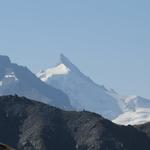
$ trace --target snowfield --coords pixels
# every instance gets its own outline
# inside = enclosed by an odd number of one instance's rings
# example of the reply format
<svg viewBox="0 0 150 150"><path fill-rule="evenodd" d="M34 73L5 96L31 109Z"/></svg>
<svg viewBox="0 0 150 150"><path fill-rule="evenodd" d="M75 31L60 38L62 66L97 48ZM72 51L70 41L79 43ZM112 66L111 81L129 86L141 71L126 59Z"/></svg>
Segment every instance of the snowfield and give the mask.
<svg viewBox="0 0 150 150"><path fill-rule="evenodd" d="M112 120L113 122L118 124L125 125L133 125L142 124L150 121L150 108L139 108L134 111L131 111L125 112L116 118L117 119Z"/></svg>

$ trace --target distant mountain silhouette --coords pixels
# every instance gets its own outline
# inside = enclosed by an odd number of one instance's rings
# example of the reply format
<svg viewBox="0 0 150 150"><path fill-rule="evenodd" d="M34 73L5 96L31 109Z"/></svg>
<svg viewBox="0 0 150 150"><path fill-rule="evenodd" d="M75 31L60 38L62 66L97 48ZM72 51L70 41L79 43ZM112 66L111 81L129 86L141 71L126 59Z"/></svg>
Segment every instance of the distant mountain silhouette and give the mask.
<svg viewBox="0 0 150 150"><path fill-rule="evenodd" d="M11 63L10 59L6 56L1 56L0 54L0 95L7 95L11 94L12 95L16 94L20 96L25 96L31 99L35 99L51 105L65 109L72 109L68 96L61 91L53 87L46 84L39 79L26 67L20 66L16 64L12 63Z"/></svg>

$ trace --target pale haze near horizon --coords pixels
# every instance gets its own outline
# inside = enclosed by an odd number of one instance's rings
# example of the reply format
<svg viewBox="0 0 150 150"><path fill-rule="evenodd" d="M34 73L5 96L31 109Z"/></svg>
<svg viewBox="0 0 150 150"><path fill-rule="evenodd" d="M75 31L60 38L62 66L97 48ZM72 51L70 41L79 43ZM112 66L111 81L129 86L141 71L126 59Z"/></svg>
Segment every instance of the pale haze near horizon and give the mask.
<svg viewBox="0 0 150 150"><path fill-rule="evenodd" d="M0 18L1 22L0 27L0 54L9 56L13 62L29 67L33 72L37 72L43 69L54 66L59 62L59 56L61 52L68 57L74 64L78 66L81 71L92 78L97 83L102 85L103 84L108 88L112 88L122 95L139 95L145 97L150 98L150 72L149 68L150 62L150 11L149 7L150 3L149 1L128 1L111 0L103 1L94 0L92 1L87 0L79 1L80 0L74 1L64 0L63 2L59 0L53 1L44 0L42 1L29 0L23 1L15 0L10 2L6 1L0 1Z"/></svg>

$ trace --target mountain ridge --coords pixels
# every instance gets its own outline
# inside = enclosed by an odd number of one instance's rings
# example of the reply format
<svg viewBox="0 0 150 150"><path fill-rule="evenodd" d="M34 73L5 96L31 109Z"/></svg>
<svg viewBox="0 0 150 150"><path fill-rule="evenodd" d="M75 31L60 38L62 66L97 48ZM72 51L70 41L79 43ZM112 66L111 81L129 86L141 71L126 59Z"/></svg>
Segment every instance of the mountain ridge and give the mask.
<svg viewBox="0 0 150 150"><path fill-rule="evenodd" d="M83 109L87 110L101 114L105 117L110 119L114 118L120 114L121 110L116 100L112 95L112 91L110 95L109 92L104 86L101 86L95 83L88 77L81 72L68 58L61 54L60 58L60 62L58 65L51 69L50 68L46 70L41 73L38 73L37 76L38 77L43 81L47 83L47 84L59 89L66 93L69 97L72 106L78 110L83 110ZM63 64L67 68L68 72L66 73L63 72L59 74L56 72L54 72L54 68L59 68L57 67ZM47 74L50 72L50 69L52 73L53 71L53 75L48 76Z"/></svg>
<svg viewBox="0 0 150 150"><path fill-rule="evenodd" d="M135 122L140 124L141 122L150 121L148 118L149 118L148 113L147 114L147 119L141 117L142 111L139 109L142 108L144 112L150 112L150 109L148 111L146 106L150 101L150 100L144 98L139 96L126 96L128 97L121 96L116 92L113 90L109 90L103 86L99 85L92 80L87 76L82 73L67 57L62 54L61 56L60 54L60 60L58 64L54 67L52 69L50 68L42 72L42 74L38 73L37 76L38 77L47 84L59 89L66 93L69 97L71 101L72 106L78 110L83 110L83 109L98 113L109 119L113 120L115 123L124 124L128 124L127 120L131 120L129 124L135 123ZM65 66L69 71L64 73L63 72L58 74L54 71L60 64ZM53 71L53 75L52 76L48 76L44 79L42 76L43 74L43 76L47 74L47 70L50 71L54 70ZM134 122L134 115L132 114L136 114L135 115L137 119ZM141 113L136 113L134 111L140 112ZM128 112L130 112L130 115L127 115ZM110 108L109 105L113 105ZM150 104L149 106L148 104L148 108L150 108ZM140 105L141 107L138 106Z"/></svg>
<svg viewBox="0 0 150 150"><path fill-rule="evenodd" d="M28 68L11 62L8 56L0 56L0 63L1 61L0 70L0 95L5 95L16 94L21 96L25 96L32 99L36 99L43 102L48 103L52 105L66 109L72 109L72 107L70 104L68 96L60 90L53 87L44 83L40 79L36 77L36 75L31 72ZM60 99L61 97L61 101Z"/></svg>
<svg viewBox="0 0 150 150"><path fill-rule="evenodd" d="M6 96L0 97L0 141L13 147L19 150L51 150L49 149L58 150L62 149L67 150L129 150L134 150L132 149L141 150L150 150L150 138L140 128L136 129L135 127L131 126L123 126L117 125L97 114L84 111L79 112L71 111L64 111L55 107L50 106L36 101L32 101L24 97L20 97L16 96Z"/></svg>

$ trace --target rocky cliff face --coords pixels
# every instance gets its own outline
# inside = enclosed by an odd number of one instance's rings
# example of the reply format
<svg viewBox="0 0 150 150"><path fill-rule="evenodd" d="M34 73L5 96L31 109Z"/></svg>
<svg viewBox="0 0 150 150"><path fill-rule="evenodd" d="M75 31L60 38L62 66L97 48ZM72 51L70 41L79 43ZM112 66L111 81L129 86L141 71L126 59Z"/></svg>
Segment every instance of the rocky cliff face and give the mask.
<svg viewBox="0 0 150 150"><path fill-rule="evenodd" d="M69 112L58 109L39 102L29 100L23 97L13 96L5 96L0 98L0 142L10 145L18 150L150 150L150 140L146 134L138 129L131 126L120 126L113 123L103 118L99 115L85 111L81 112L77 112L71 111Z"/></svg>

